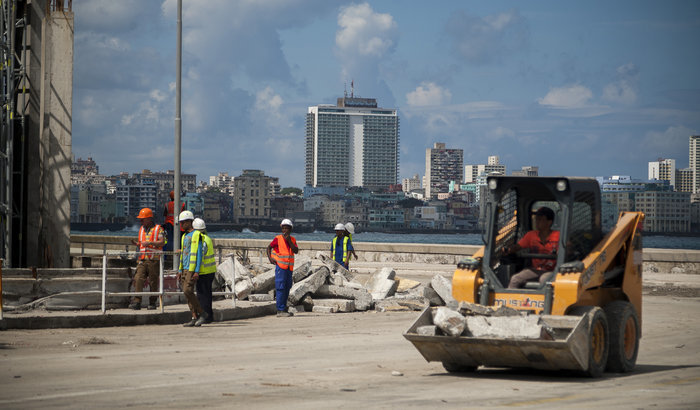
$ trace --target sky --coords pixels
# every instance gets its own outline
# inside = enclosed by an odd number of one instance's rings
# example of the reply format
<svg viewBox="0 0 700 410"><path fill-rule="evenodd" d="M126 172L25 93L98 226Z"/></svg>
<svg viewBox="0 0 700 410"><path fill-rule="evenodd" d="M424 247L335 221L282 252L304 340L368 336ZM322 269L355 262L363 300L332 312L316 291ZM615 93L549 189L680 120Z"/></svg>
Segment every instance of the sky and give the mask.
<svg viewBox="0 0 700 410"><path fill-rule="evenodd" d="M700 134L700 1L593 0L584 2L540 1L390 0L365 2L332 0L183 0L182 105L182 173L195 173L199 181L223 171L237 177L245 169L261 169L287 187L304 186L305 118L308 106L333 103L354 85L354 96L376 98L380 107L398 109L400 120L400 178L425 174L425 150L437 142L463 149L465 164L485 164L489 155L498 155L509 173L524 166L539 166L540 175L595 176L626 175L646 180L649 160L675 158L677 168L688 167L689 136ZM93 0L72 2L75 17L72 150L75 158L93 157L104 175L174 169L177 0Z"/></svg>

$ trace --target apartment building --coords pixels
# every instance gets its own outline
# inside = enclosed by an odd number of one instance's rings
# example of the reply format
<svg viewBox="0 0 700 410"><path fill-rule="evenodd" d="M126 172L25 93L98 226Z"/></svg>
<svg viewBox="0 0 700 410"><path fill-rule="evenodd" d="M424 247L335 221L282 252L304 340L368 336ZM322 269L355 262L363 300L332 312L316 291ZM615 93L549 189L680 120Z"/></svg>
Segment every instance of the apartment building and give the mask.
<svg viewBox="0 0 700 410"><path fill-rule="evenodd" d="M451 181L462 181L463 177L463 149L446 148L446 144L435 142L433 148L426 149L425 164L425 172L427 184L425 187L425 195L426 199L437 198L439 194L445 194L449 192L449 185Z"/></svg>

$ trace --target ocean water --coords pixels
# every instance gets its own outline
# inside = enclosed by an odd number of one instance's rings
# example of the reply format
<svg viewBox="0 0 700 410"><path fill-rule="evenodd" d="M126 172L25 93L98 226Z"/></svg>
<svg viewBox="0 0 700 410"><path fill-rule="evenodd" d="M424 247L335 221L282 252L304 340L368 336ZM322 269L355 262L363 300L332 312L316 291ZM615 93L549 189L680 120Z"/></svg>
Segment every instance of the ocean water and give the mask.
<svg viewBox="0 0 700 410"><path fill-rule="evenodd" d="M481 234L392 234L376 232L360 232L353 235L353 242L407 243L444 244L472 245L482 245ZM700 250L700 237L662 236L643 236L643 248L658 248ZM273 239L279 232L253 232L244 228L243 232L235 231L217 231L209 233L212 238ZM119 236L137 236L138 226L133 226L120 231L108 231L90 232L72 231L73 234ZM326 241L330 242L335 234L322 232L312 233L292 233L295 238L302 241Z"/></svg>

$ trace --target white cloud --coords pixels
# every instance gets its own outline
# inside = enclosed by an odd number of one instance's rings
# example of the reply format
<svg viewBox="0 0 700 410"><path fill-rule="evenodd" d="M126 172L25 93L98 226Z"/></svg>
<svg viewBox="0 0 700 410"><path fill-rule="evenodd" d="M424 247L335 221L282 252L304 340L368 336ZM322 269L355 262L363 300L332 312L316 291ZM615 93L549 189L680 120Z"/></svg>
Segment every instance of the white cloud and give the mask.
<svg viewBox="0 0 700 410"><path fill-rule="evenodd" d="M395 47L395 37L397 33L397 25L391 14L375 13L367 2L342 8L338 16L338 24L340 28L336 34L336 44L340 53L352 55L368 56L380 58Z"/></svg>
<svg viewBox="0 0 700 410"><path fill-rule="evenodd" d="M268 86L264 90L260 91L256 94L255 109L265 111L273 115L278 118L280 117L280 108L283 104L283 100L281 96L275 93L273 89Z"/></svg>
<svg viewBox="0 0 700 410"><path fill-rule="evenodd" d="M555 108L579 108L584 107L593 96L591 90L584 86L580 85L573 85L564 87L550 89L548 93L542 98L537 101L542 105L549 106Z"/></svg>
<svg viewBox="0 0 700 410"><path fill-rule="evenodd" d="M629 105L634 104L637 100L637 85L638 71L636 65L629 63L617 68L617 77L616 81L605 86L603 90L602 99L609 102L625 105Z"/></svg>
<svg viewBox="0 0 700 410"><path fill-rule="evenodd" d="M447 104L449 104L452 96L450 91L432 82L424 82L414 90L406 94L406 101L409 106L436 106Z"/></svg>
<svg viewBox="0 0 700 410"><path fill-rule="evenodd" d="M689 136L693 135L697 135L698 130L689 128L681 125L670 126L666 129L662 131L650 131L645 134L641 145L650 155L649 161L653 160L657 157L673 158L677 160L677 167L681 167L679 164L688 159L688 146Z"/></svg>

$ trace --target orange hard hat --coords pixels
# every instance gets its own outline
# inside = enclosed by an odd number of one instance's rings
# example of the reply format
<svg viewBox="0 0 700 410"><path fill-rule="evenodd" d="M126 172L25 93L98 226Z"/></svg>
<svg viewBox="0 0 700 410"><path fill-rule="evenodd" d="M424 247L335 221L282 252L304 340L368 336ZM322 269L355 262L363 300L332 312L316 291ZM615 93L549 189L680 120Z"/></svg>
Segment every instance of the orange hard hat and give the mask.
<svg viewBox="0 0 700 410"><path fill-rule="evenodd" d="M151 209L149 208L144 208L142 209L141 209L137 217L137 219L151 218L153 217L153 213Z"/></svg>
<svg viewBox="0 0 700 410"><path fill-rule="evenodd" d="M174 191L171 190L169 194L170 198L173 199L174 199Z"/></svg>

